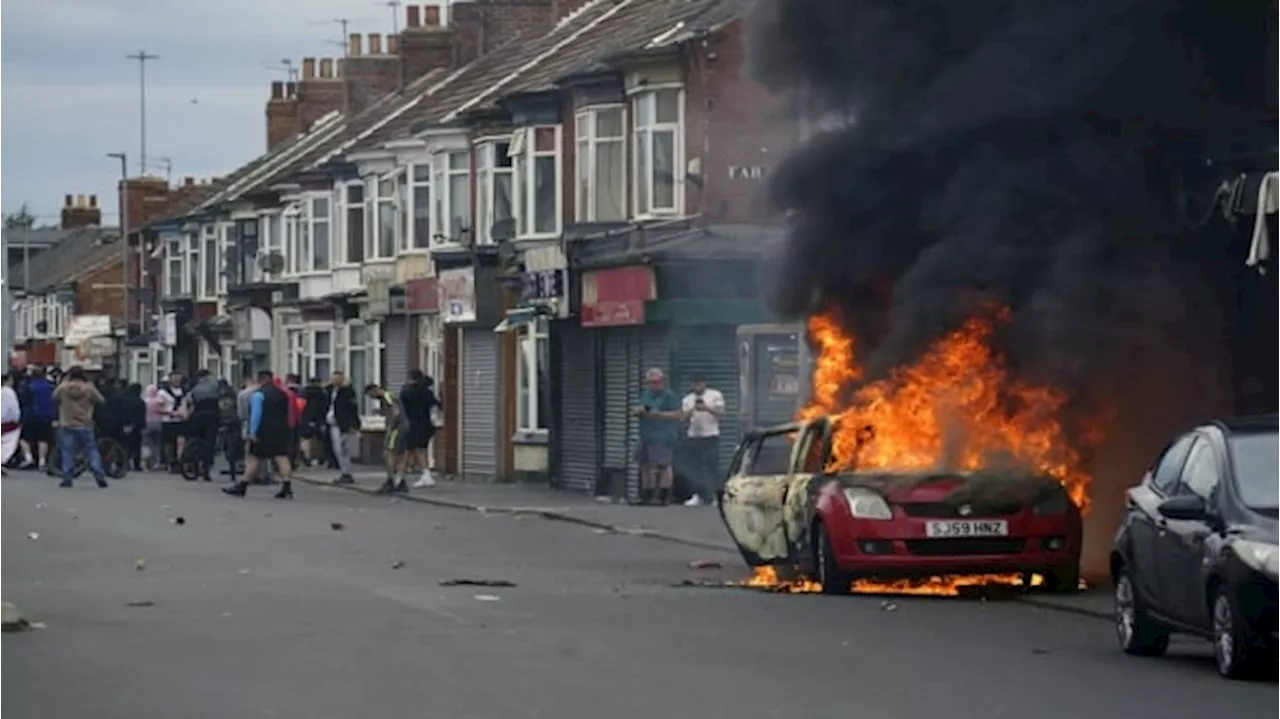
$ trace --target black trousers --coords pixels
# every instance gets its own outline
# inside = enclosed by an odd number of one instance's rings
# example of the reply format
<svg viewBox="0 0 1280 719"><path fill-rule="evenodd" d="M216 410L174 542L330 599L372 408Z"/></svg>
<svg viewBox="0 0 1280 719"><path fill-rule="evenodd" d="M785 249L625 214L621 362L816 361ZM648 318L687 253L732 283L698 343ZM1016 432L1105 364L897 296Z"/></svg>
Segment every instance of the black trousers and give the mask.
<svg viewBox="0 0 1280 719"><path fill-rule="evenodd" d="M685 437L683 448L687 459L688 475L692 485L690 489L705 501L714 499L720 488L722 479L719 472L718 457L720 438L716 437Z"/></svg>
<svg viewBox="0 0 1280 719"><path fill-rule="evenodd" d="M139 428L135 428L131 431L124 434L122 441L127 457L127 462L133 467L136 472L141 470L143 429Z"/></svg>

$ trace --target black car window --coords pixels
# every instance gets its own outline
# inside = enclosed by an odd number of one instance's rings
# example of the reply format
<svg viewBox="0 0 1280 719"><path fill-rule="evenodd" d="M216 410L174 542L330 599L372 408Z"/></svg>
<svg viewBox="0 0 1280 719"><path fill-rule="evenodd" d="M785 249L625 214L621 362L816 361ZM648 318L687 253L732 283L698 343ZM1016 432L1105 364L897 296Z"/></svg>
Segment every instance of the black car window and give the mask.
<svg viewBox="0 0 1280 719"><path fill-rule="evenodd" d="M1195 434L1188 434L1178 439L1169 446L1157 462L1152 471L1152 485L1163 494L1169 494L1177 484L1183 466L1192 443L1195 438Z"/></svg>
<svg viewBox="0 0 1280 719"><path fill-rule="evenodd" d="M1232 434L1227 441L1234 469L1235 487L1244 505L1256 510L1275 510L1280 504L1280 483L1277 478L1280 467L1280 444L1277 433L1273 431L1258 431Z"/></svg>
<svg viewBox="0 0 1280 719"><path fill-rule="evenodd" d="M797 431L791 431L763 435L750 452L750 456L745 463L745 474L754 475L776 475L789 473L792 448L797 436Z"/></svg>
<svg viewBox="0 0 1280 719"><path fill-rule="evenodd" d="M1212 504L1221 479L1218 459L1212 446L1208 440L1202 437L1197 439L1188 456L1183 470L1180 491L1194 494L1204 499L1207 503Z"/></svg>

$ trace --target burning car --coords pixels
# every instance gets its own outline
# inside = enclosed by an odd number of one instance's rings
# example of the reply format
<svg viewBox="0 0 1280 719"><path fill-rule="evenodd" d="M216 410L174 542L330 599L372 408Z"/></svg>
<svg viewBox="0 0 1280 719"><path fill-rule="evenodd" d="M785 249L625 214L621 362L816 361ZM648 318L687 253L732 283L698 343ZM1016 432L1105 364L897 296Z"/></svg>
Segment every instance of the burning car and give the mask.
<svg viewBox="0 0 1280 719"><path fill-rule="evenodd" d="M718 503L724 523L749 566L773 568L778 576L798 576L819 583L824 594L849 594L857 580L920 580L949 575L990 575L993 581L1017 583L1024 577L1039 575L1047 589L1073 592L1078 586L1082 528L1081 513L1063 483L1054 477L1032 471L994 468L961 471L861 469L832 461L833 441L847 418L824 416L752 433L741 442ZM858 445L874 443L876 430L870 425L857 428Z"/></svg>

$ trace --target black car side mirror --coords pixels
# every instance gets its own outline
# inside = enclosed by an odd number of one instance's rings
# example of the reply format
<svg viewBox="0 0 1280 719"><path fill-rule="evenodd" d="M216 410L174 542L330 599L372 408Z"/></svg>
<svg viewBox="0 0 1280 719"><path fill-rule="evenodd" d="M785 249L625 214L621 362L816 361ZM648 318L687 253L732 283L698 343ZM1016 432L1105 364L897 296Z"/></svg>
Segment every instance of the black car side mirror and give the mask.
<svg viewBox="0 0 1280 719"><path fill-rule="evenodd" d="M1158 511L1163 517L1174 520L1189 521L1206 520L1208 516L1206 505L1201 497L1189 494L1172 496L1158 505Z"/></svg>

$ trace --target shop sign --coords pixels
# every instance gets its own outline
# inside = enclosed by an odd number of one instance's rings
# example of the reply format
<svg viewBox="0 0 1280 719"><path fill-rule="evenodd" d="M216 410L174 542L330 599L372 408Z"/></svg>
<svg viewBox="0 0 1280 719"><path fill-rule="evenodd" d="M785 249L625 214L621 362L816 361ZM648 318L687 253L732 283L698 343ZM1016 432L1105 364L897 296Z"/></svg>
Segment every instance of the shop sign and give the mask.
<svg viewBox="0 0 1280 719"><path fill-rule="evenodd" d="M521 292L519 301L521 305L532 306L547 304L554 300L563 299L566 295L565 271L561 269L546 269L525 272L522 276Z"/></svg>
<svg viewBox="0 0 1280 719"><path fill-rule="evenodd" d="M475 274L473 266L441 270L438 279L438 308L444 322L449 323L473 322L477 320L475 297Z"/></svg>
<svg viewBox="0 0 1280 719"><path fill-rule="evenodd" d="M631 326L644 324L644 302L657 299L656 284L652 266L633 266L589 271L582 275L581 326L588 327Z"/></svg>
<svg viewBox="0 0 1280 719"><path fill-rule="evenodd" d="M405 309L408 314L420 314L437 312L439 307L439 292L437 279L433 277L421 277L405 281Z"/></svg>

